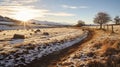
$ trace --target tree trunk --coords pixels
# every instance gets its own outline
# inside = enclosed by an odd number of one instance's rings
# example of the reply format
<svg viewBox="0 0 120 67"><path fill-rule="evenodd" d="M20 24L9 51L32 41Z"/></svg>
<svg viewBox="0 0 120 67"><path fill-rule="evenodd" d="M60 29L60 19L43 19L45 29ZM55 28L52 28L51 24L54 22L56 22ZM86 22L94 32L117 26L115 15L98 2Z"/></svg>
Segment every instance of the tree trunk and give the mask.
<svg viewBox="0 0 120 67"><path fill-rule="evenodd" d="M114 33L114 28L112 24L112 33Z"/></svg>
<svg viewBox="0 0 120 67"><path fill-rule="evenodd" d="M102 24L100 24L100 29L102 29Z"/></svg>

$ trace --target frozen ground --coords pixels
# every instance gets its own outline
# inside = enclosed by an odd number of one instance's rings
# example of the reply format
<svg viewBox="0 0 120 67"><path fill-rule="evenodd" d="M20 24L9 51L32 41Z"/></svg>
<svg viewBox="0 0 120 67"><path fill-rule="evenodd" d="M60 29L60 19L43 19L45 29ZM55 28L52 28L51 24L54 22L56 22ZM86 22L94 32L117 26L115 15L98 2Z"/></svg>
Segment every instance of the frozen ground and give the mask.
<svg viewBox="0 0 120 67"><path fill-rule="evenodd" d="M35 28L33 29L40 28L44 28L42 27L47 28L52 27L54 26L44 25L34 25L30 24L30 25L26 27L19 25L6 25L2 24L4 25L0 25L0 30L11 30L22 29L26 29L24 28L28 29L32 29Z"/></svg>
<svg viewBox="0 0 120 67"><path fill-rule="evenodd" d="M114 32L116 33L112 33L105 31L98 30L94 30L95 32L95 34L94 34L92 39L91 40L87 42L82 44L83 46L73 53L62 59L61 60L56 66L61 67L120 67L120 33L119 26L114 26Z"/></svg>
<svg viewBox="0 0 120 67"><path fill-rule="evenodd" d="M70 46L78 42L87 37L88 32L86 31L82 31L81 29L67 28L40 28L42 29L37 29L21 30L8 30L0 31L0 36L1 34L0 39L0 66L4 67L8 67L21 66L25 65L36 59L38 59L43 56L48 55L50 53L55 52L53 51L58 51L65 48ZM25 39L12 39L14 34L18 34L25 35Z"/></svg>

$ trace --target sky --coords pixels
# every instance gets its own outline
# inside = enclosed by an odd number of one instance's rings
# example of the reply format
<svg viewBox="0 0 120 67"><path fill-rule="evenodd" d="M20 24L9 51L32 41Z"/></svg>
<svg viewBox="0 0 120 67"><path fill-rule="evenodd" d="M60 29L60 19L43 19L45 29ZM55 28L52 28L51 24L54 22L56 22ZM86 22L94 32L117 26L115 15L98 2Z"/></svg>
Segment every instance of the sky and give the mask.
<svg viewBox="0 0 120 67"><path fill-rule="evenodd" d="M116 16L120 16L120 10L119 3L120 5L120 0L0 0L0 15L5 16L6 16L16 19L21 20L25 20L34 19L44 21L50 21L62 23L72 24L76 24L78 20L82 20L86 22L86 24L90 24L93 23L93 19L98 12L104 12L108 13L113 19Z"/></svg>

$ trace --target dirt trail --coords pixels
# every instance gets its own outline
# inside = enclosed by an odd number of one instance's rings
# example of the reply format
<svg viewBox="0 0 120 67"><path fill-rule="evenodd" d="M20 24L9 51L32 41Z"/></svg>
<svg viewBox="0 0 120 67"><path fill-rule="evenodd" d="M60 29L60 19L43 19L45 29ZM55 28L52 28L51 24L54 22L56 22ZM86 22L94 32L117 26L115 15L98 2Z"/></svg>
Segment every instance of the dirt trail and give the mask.
<svg viewBox="0 0 120 67"><path fill-rule="evenodd" d="M42 59L36 60L27 66L28 67L56 67L57 63L59 63L61 61L66 60L69 56L69 55L73 54L77 51L79 50L80 51L83 47L87 46L85 45L97 39L104 34L104 31L99 31L89 30L90 32L88 37L84 40L79 43L76 44L70 47L65 49L58 52L55 52L51 54L48 56L43 57Z"/></svg>
<svg viewBox="0 0 120 67"><path fill-rule="evenodd" d="M82 48L86 47L86 45L96 40L100 37L104 35L102 34L106 35L104 34L108 34L106 33L105 32L100 30L98 31L90 30L90 33L86 40L85 40L81 43L78 44L78 46L75 46L78 48L70 47L72 48L67 51L69 52L64 52L67 54L64 55L63 53L64 56L60 58L61 59L54 61L56 62L52 62L47 66L50 67L56 67L57 63L58 63L65 60L69 58L70 55L76 53L76 52L81 50ZM71 52L70 53L70 51L71 51Z"/></svg>

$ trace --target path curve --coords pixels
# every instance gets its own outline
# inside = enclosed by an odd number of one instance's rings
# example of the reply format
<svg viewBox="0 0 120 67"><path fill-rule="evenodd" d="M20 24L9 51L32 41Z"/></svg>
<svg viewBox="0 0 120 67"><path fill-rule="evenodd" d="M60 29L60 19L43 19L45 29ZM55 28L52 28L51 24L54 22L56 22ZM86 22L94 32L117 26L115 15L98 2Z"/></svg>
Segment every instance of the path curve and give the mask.
<svg viewBox="0 0 120 67"><path fill-rule="evenodd" d="M73 53L81 47L83 46L80 44L86 43L84 42L90 41L94 34L95 33L91 30L87 30L89 31L88 35L89 36L80 42L72 46L62 50L58 52L58 51L53 53L38 60L33 61L32 63L27 65L26 67L56 67L56 65L60 60L61 59L66 57L72 53Z"/></svg>

